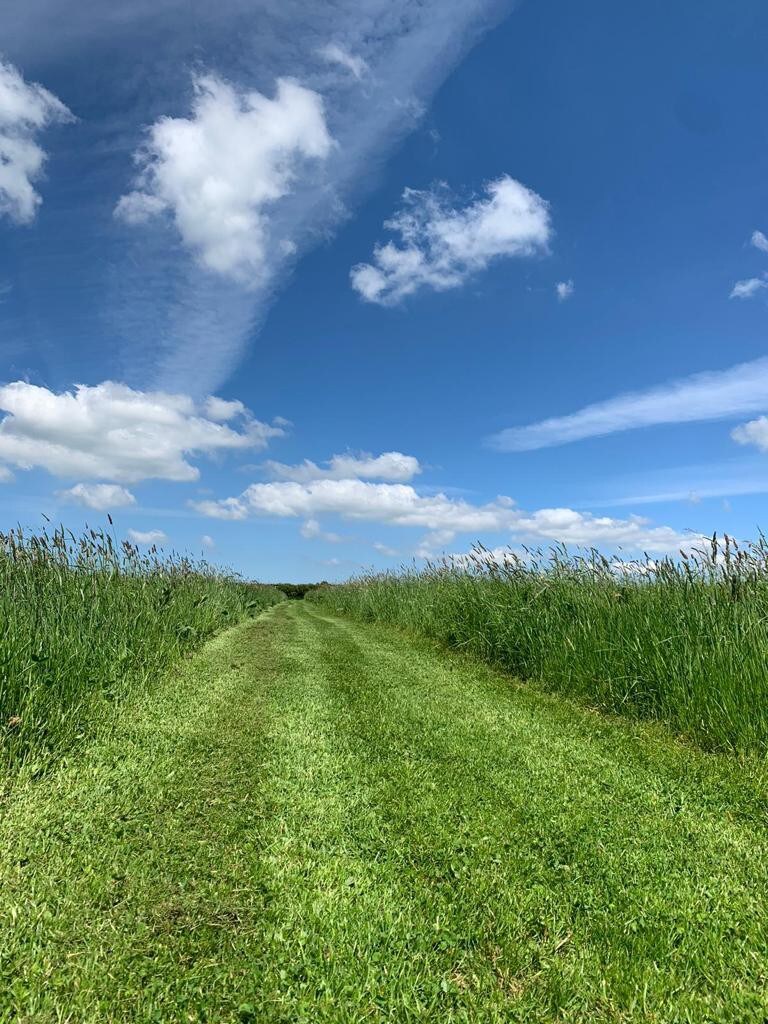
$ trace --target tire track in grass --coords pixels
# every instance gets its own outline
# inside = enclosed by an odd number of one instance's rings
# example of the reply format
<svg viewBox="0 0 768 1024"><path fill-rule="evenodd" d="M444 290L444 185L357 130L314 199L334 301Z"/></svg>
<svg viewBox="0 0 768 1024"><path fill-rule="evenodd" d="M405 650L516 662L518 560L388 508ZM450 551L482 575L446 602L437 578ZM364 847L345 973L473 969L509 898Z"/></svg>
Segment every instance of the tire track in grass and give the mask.
<svg viewBox="0 0 768 1024"><path fill-rule="evenodd" d="M111 731L46 780L16 789L0 824L0 1022L262 1022L280 1024L575 1022L765 1022L767 1013L765 766L698 754L655 728L611 720L515 683L488 667L448 656L390 630L344 623L297 602L221 636L133 708L125 708Z"/></svg>
<svg viewBox="0 0 768 1024"><path fill-rule="evenodd" d="M346 711L335 698L336 683L323 657L325 637L319 633L316 620L296 605L288 611L299 629L298 635L285 637L281 651L286 677L297 682L284 693L280 713L275 715L271 766L267 772L272 806L279 809L272 819L273 839L265 864L271 894L270 922L273 929L273 958L270 980L252 995L253 1020L345 1024L363 1021L402 1021L430 1019L429 1012L437 1006L434 997L420 991L413 972L414 941L427 924L418 912L414 914L409 895L390 868L387 852L401 841L387 822L368 787L356 744L347 741L348 730L338 719ZM337 625L330 639L353 666L362 664L359 649Z"/></svg>
<svg viewBox="0 0 768 1024"><path fill-rule="evenodd" d="M311 612L321 633L327 674L335 682L336 722L360 757L360 779L398 839L378 851L410 893L412 914L441 928L422 949L424 971L413 970L415 989L438 981L444 990L439 1020L619 1020L764 1021L767 1015L768 931L763 894L768 880L768 848L765 831L765 768L705 755L676 743L657 728L610 720L520 686L489 668L447 657L390 631L351 625Z"/></svg>
<svg viewBox="0 0 768 1024"><path fill-rule="evenodd" d="M0 826L2 904L0 908L0 1021L41 1022L236 1020L240 992L252 983L252 948L261 946L266 897L260 864L265 807L258 775L265 755L269 695L281 682L272 650L280 619L274 613L218 636L172 678L123 712L112 730L51 776L16 791Z"/></svg>

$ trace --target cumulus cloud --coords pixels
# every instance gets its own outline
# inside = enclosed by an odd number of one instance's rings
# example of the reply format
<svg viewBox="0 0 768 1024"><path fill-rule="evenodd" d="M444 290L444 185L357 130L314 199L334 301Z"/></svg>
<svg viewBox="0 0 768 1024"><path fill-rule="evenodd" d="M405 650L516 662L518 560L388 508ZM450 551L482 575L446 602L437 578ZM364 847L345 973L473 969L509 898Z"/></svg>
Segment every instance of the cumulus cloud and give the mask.
<svg viewBox="0 0 768 1024"><path fill-rule="evenodd" d="M250 285L264 284L269 275L268 257L272 243L269 220L269 207L290 192L304 162L325 158L333 145L326 125L321 96L290 78L278 78L274 100L256 91L241 91L213 74L197 76L191 117L162 117L151 126L145 145L137 155L140 171L136 190L120 198L115 214L134 225L166 211L171 215L184 244L194 252L203 267Z"/></svg>
<svg viewBox="0 0 768 1024"><path fill-rule="evenodd" d="M113 508L130 506L136 504L136 498L130 491L123 487L115 484L93 484L79 483L71 488L57 492L57 497L66 502L85 506L96 510L103 511Z"/></svg>
<svg viewBox="0 0 768 1024"><path fill-rule="evenodd" d="M768 405L768 358L762 358L721 371L705 372L643 391L630 392L588 406L570 415L550 418L530 425L503 430L489 439L490 446L502 451L534 450L569 443L586 438L608 435L617 432L656 425L724 419L751 412L762 412Z"/></svg>
<svg viewBox="0 0 768 1024"><path fill-rule="evenodd" d="M201 542L204 547L208 549L211 549L215 547L215 541L210 535L204 534L201 538Z"/></svg>
<svg viewBox="0 0 768 1024"><path fill-rule="evenodd" d="M24 469L40 467L57 476L107 480L132 483L151 478L191 482L199 477L199 469L188 460L190 456L265 448L271 438L284 435L283 427L258 421L243 407L235 427L206 417L206 406L185 395L138 391L110 381L93 386L78 385L73 391L57 392L19 381L0 387L0 411L6 414L0 422L0 462Z"/></svg>
<svg viewBox="0 0 768 1024"><path fill-rule="evenodd" d="M206 500L191 503L201 514L221 519L242 520L254 516L313 519L325 515L334 515L350 521L367 521L395 527L415 527L429 531L417 549L421 557L432 557L459 533L478 535L493 532L506 532L520 541L560 541L577 546L625 547L638 551L673 552L686 542L687 536L665 526L653 526L645 519L635 516L625 519L598 517L565 508L542 509L532 512L520 510L510 498L500 495L494 501L477 505L439 493L428 496L421 495L410 485L378 483L350 479L336 480L323 479L307 483L283 482L253 484L240 495L217 501Z"/></svg>
<svg viewBox="0 0 768 1024"><path fill-rule="evenodd" d="M758 292L768 287L768 281L765 277L757 278L753 278L742 280L735 283L729 297L734 298L743 299L752 297Z"/></svg>
<svg viewBox="0 0 768 1024"><path fill-rule="evenodd" d="M752 246L764 252L768 253L768 238L761 230L755 230L752 234L750 241Z"/></svg>
<svg viewBox="0 0 768 1024"><path fill-rule="evenodd" d="M97 61L87 61L88 53L98 56L117 31L145 40L148 47L162 34L167 73L158 77L168 90L165 113L197 123L195 112L176 104L175 87L179 69L199 63L200 53L219 54L224 62L217 71L225 80L233 67L243 76L233 80L238 95L255 88L272 98L275 78L287 74L323 98L327 130L335 141L325 158L299 157L298 171L287 195L261 207L270 242L267 253L268 282L244 289L238 278L211 272L183 246L167 246L164 226L174 215L155 188L138 181L127 187L139 196L127 203L129 215L138 220L159 209L148 229L126 231L124 256L105 301L116 332L122 338L123 358L135 367L140 359L143 377L168 390L215 392L228 377L264 322L272 298L303 253L330 238L364 195L375 188L388 153L420 123L434 91L484 32L506 14L513 0L335 0L332 4L287 3L282 0L222 0L210 5L194 2L195 16L189 18L189 3L134 0L114 15L112 3L86 3L80 17L68 10L67 33L76 21L82 28L77 50L98 89ZM124 91L126 114L135 125L146 115L129 107L137 95L146 100L146 91L132 88L135 69L131 46L117 49L112 85ZM37 25L47 23L39 9L55 0L9 0L15 9L8 32L23 19L29 32L39 42ZM317 48L330 42L369 66L360 83L341 66L319 59ZM164 97L155 90L150 99L155 110ZM151 155L152 133L143 152ZM246 266L248 283L255 278ZM140 156L140 173L147 165Z"/></svg>
<svg viewBox="0 0 768 1024"><path fill-rule="evenodd" d="M225 400L215 396L209 396L205 401L204 408L206 414L211 420L223 422L230 420L238 416L245 415L247 411L243 403L238 400Z"/></svg>
<svg viewBox="0 0 768 1024"><path fill-rule="evenodd" d="M351 72L354 77L359 80L369 71L368 67L365 61L361 57L351 54L343 47L336 43L329 43L322 47L317 52L322 58L329 63L338 65Z"/></svg>
<svg viewBox="0 0 768 1024"><path fill-rule="evenodd" d="M394 482L407 482L423 471L417 458L394 451L375 456L368 453L335 455L321 467L308 459L297 465L289 465L269 460L265 463L265 467L272 475L281 479L303 483L321 479L376 479Z"/></svg>
<svg viewBox="0 0 768 1024"><path fill-rule="evenodd" d="M26 83L17 68L0 60L0 213L19 223L30 223L42 201L33 184L41 175L46 155L36 140L37 135L52 123L72 120L72 114L60 100L38 83Z"/></svg>
<svg viewBox="0 0 768 1024"><path fill-rule="evenodd" d="M503 257L530 256L545 252L551 233L549 206L540 196L507 174L485 185L484 196L458 208L451 205L445 185L429 191L405 189L402 208L383 226L400 235L400 245L392 241L375 246L372 263L360 263L351 269L351 284L364 300L382 305L394 305L423 287L439 291L458 287L473 275L483 270L493 261Z"/></svg>
<svg viewBox="0 0 768 1024"><path fill-rule="evenodd" d="M768 417L764 416L760 416L754 420L748 422L735 428L731 434L732 438L738 443L744 445L752 445L763 451L768 451Z"/></svg>
<svg viewBox="0 0 768 1024"><path fill-rule="evenodd" d="M160 530L140 531L130 528L127 532L128 539L135 544L146 546L151 545L160 544L167 540L166 534Z"/></svg>
<svg viewBox="0 0 768 1024"><path fill-rule="evenodd" d="M555 287L557 297L560 302L565 301L573 295L575 288L573 280L569 279L570 280L558 282Z"/></svg>

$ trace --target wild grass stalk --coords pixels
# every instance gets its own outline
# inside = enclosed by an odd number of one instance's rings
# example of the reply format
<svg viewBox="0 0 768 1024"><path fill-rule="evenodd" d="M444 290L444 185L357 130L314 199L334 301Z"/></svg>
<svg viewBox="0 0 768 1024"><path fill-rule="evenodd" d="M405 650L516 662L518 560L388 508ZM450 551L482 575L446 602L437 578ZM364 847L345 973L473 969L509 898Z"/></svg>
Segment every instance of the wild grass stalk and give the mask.
<svg viewBox="0 0 768 1024"><path fill-rule="evenodd" d="M144 553L129 543L116 544L107 531L90 529L78 537L62 528L30 535L19 529L0 535L0 770L30 760L39 765L90 731L105 711L134 686L143 686L216 631L284 598L276 588L250 584L182 556L163 556L155 547Z"/></svg>
<svg viewBox="0 0 768 1024"><path fill-rule="evenodd" d="M764 539L740 548L732 539L713 537L711 543L661 560L625 561L607 558L594 550L571 555L563 548L496 556L478 544L469 556L393 573L364 575L342 586L321 588L310 596L338 614L392 623L499 664L517 676L575 696L604 709L661 720L710 748L768 752L768 545Z"/></svg>

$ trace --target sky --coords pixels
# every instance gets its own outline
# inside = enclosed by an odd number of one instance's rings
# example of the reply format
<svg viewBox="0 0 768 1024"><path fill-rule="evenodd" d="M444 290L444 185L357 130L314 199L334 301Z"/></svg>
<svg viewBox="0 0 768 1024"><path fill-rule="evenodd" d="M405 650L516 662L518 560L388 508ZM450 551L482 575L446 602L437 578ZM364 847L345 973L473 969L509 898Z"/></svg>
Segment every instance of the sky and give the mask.
<svg viewBox="0 0 768 1024"><path fill-rule="evenodd" d="M571 4L565 0L236 0L136 0L130 6L81 0L5 0L0 51L0 529L112 524L117 538L201 556L253 579L284 581L332 580L466 552L477 541L494 550L567 544L629 557L673 555L717 530L747 542L768 526L768 144L761 102L768 88L768 8L757 0Z"/></svg>

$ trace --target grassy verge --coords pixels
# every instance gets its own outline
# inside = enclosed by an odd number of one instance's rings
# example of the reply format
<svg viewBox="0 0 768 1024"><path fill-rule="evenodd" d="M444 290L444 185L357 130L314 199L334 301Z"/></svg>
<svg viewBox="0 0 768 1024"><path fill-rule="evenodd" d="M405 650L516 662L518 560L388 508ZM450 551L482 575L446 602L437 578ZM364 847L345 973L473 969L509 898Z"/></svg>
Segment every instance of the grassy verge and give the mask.
<svg viewBox="0 0 768 1024"><path fill-rule="evenodd" d="M518 677L583 699L602 708L642 717L661 719L709 748L762 753L768 751L768 547L764 541L740 550L727 538L719 544L716 537L708 549L688 552L676 561L621 563L592 552L586 558L555 550L546 557L530 552L524 559L511 554L497 557L479 547L470 558L428 566L425 570L365 577L342 586L317 589L309 597L333 613L397 625L498 664Z"/></svg>
<svg viewBox="0 0 768 1024"><path fill-rule="evenodd" d="M357 1024L361 1021L444 1024L730 1023L766 1020L768 845L763 822L768 786L764 765L701 753L674 742L659 728L595 715L558 697L515 685L490 667L439 654L425 641L406 642L391 630L340 621L303 602L287 603L212 640L150 696L118 715L117 726L41 783L28 782L8 802L0 829L0 930L0 1019L30 1024L53 1022L256 1021L274 1024Z"/></svg>
<svg viewBox="0 0 768 1024"><path fill-rule="evenodd" d="M89 733L121 697L157 678L170 665L217 631L282 599L282 594L274 588L250 585L185 558L163 557L155 549L144 555L128 543L116 547L108 533L91 530L79 538L59 529L51 534L27 535L20 531L0 536L0 774L25 762L33 772Z"/></svg>

